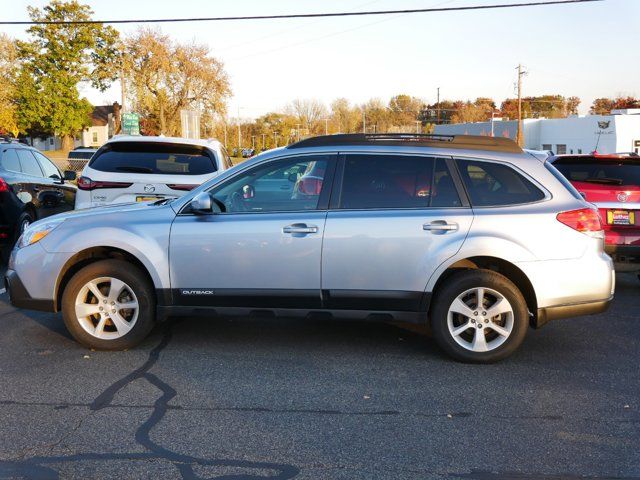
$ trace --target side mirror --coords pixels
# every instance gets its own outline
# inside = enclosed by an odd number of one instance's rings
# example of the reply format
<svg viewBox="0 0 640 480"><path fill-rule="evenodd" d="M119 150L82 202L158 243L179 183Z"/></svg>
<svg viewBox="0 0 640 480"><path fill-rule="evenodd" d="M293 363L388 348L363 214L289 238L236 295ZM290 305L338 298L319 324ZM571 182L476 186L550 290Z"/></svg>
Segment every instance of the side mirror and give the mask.
<svg viewBox="0 0 640 480"><path fill-rule="evenodd" d="M255 188L251 185L246 185L242 187L242 189L243 199L247 200L248 199L253 199L255 196Z"/></svg>
<svg viewBox="0 0 640 480"><path fill-rule="evenodd" d="M71 170L65 170L64 173L64 180L68 181L72 181L76 180L77 176L76 172Z"/></svg>
<svg viewBox="0 0 640 480"><path fill-rule="evenodd" d="M193 198L190 204L193 212L197 214L208 215L214 214L223 212L222 210L210 193L206 192L201 192Z"/></svg>

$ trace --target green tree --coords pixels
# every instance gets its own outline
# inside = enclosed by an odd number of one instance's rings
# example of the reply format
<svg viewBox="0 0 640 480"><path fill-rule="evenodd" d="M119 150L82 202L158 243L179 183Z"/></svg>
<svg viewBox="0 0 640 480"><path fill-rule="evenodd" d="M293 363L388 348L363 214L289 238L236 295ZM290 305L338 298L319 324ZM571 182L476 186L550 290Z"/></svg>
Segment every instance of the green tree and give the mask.
<svg viewBox="0 0 640 480"><path fill-rule="evenodd" d="M27 30L31 37L29 41L17 41L19 56L22 62L22 69L17 85L18 120L21 130L32 135L36 133L56 134L62 137L63 150L70 150L73 146L73 137L90 123L91 106L87 99L80 97L77 86L81 82L88 82L94 87L104 91L115 78L118 64L118 32L111 27L98 24L62 24L38 23ZM28 7L29 17L36 22L69 21L90 21L93 12L89 6L74 1L53 0L44 8Z"/></svg>

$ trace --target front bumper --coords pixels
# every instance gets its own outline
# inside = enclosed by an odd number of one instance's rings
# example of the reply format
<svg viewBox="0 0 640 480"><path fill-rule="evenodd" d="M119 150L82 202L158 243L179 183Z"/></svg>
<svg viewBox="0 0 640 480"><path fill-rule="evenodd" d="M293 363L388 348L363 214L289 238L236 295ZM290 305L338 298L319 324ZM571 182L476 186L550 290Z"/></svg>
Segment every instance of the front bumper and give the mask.
<svg viewBox="0 0 640 480"><path fill-rule="evenodd" d="M7 270L4 280L5 286L9 294L11 304L16 307L20 308L50 312L55 312L54 300L50 299L42 299L32 298L24 286L17 273L13 270Z"/></svg>

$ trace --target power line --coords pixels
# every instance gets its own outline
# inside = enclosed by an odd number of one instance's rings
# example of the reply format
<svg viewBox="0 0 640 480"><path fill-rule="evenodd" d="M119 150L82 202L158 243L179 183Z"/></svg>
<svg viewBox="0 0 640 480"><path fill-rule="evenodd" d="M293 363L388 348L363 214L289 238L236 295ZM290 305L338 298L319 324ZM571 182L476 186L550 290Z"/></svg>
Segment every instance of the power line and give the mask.
<svg viewBox="0 0 640 480"><path fill-rule="evenodd" d="M336 31L317 37L310 38L299 42L275 48L270 50L257 52L237 58L230 59L229 62L235 62L244 60L259 56L276 52L283 50L292 48L328 38L340 35L371 26L397 19L404 15L401 14L386 18L347 29ZM446 0L435 5L437 6L449 3L457 0Z"/></svg>
<svg viewBox="0 0 640 480"><path fill-rule="evenodd" d="M552 0L550 1L522 2L516 3L452 7L393 10L346 12L313 13L301 14L267 15L245 16L213 17L174 18L160 19L136 19L114 20L78 20L60 21L54 20L32 21L0 21L0 25L35 25L48 24L65 25L88 24L120 24L143 23L207 22L216 21L274 20L281 19L360 16L425 13L478 10L499 9L566 4L572 4L605 1L603 0Z"/></svg>

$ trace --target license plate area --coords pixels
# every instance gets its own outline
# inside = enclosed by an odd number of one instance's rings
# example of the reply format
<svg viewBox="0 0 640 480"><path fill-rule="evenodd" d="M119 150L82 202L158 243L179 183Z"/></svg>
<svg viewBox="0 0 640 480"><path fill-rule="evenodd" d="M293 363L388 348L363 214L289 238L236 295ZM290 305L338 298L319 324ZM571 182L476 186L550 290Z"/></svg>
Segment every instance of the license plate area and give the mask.
<svg viewBox="0 0 640 480"><path fill-rule="evenodd" d="M607 225L619 225L626 226L635 225L635 211L619 209L613 210L607 210Z"/></svg>
<svg viewBox="0 0 640 480"><path fill-rule="evenodd" d="M156 201L164 199L164 197L160 196L146 195L148 196L136 196L136 202L141 202Z"/></svg>

